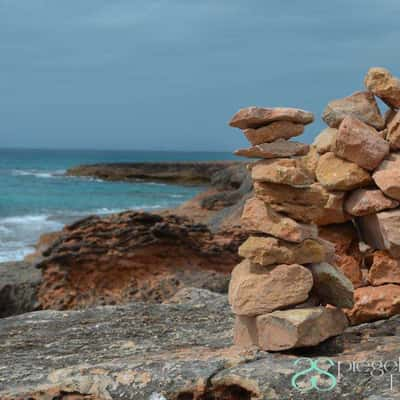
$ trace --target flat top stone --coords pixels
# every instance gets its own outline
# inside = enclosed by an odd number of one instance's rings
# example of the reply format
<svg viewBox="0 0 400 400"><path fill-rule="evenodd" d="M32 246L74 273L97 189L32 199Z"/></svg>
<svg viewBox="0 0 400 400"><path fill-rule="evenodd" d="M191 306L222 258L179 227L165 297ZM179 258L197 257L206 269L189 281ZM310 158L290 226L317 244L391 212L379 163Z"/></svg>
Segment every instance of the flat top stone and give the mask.
<svg viewBox="0 0 400 400"><path fill-rule="evenodd" d="M294 108L267 108L252 106L240 110L234 115L229 123L230 126L243 129L250 128L258 128L275 121L288 121L301 124L308 124L314 121L314 115L310 112Z"/></svg>

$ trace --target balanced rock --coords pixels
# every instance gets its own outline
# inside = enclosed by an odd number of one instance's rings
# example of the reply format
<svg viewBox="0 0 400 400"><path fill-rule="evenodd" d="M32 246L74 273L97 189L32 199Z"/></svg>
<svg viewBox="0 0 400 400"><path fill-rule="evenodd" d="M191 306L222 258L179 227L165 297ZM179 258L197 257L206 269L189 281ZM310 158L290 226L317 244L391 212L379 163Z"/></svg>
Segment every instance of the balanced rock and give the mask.
<svg viewBox="0 0 400 400"><path fill-rule="evenodd" d="M316 148L319 154L323 154L325 153L334 151L336 139L337 132L338 130L334 128L330 128L328 127L323 130L315 139L313 143L313 144Z"/></svg>
<svg viewBox="0 0 400 400"><path fill-rule="evenodd" d="M314 291L320 300L325 303L344 308L350 308L354 305L353 298L353 293L354 289L351 281L339 270L333 266L325 262L313 264L310 267L314 280Z"/></svg>
<svg viewBox="0 0 400 400"><path fill-rule="evenodd" d="M370 215L357 218L357 224L364 242L371 246L373 249L386 250L391 254L391 256L396 258L400 257L400 209L394 209L396 210L385 211Z"/></svg>
<svg viewBox="0 0 400 400"><path fill-rule="evenodd" d="M344 222L350 218L344 211L344 200L345 192L329 192L319 183L314 183L304 188L297 188L286 185L262 182L254 182L254 188L256 196L266 202L275 211L284 213L290 217L305 223L314 223L318 225L324 225Z"/></svg>
<svg viewBox="0 0 400 400"><path fill-rule="evenodd" d="M332 151L324 154L320 157L316 171L317 180L328 190L340 190L347 191L362 187L367 185L371 182L371 178L368 172L363 169L356 164L336 157Z"/></svg>
<svg viewBox="0 0 400 400"><path fill-rule="evenodd" d="M273 142L280 139L289 139L293 137L298 136L303 133L304 129L304 124L296 123L288 121L277 121L269 124L265 126L258 128L252 128L244 129L244 133L246 137L252 145L256 145Z"/></svg>
<svg viewBox="0 0 400 400"><path fill-rule="evenodd" d="M370 91L378 97L382 99L389 107L396 108L400 108L400 80L394 77L387 69L379 67L374 67L369 70L365 78L365 85L369 91Z"/></svg>
<svg viewBox="0 0 400 400"><path fill-rule="evenodd" d="M397 200L400 200L400 153L391 153L381 164L372 175L373 179L378 187L388 196Z"/></svg>
<svg viewBox="0 0 400 400"><path fill-rule="evenodd" d="M388 142L378 135L375 129L356 118L348 116L340 124L336 139L334 151L336 155L342 158L355 163L362 168L369 170L373 170L378 167L381 162L389 153L390 146Z"/></svg>
<svg viewBox="0 0 400 400"><path fill-rule="evenodd" d="M325 246L321 241L313 239L308 239L298 244L287 242L271 237L261 237L251 236L239 247L239 255L249 260L254 264L258 264L264 266L275 264L300 264L317 263L326 260L327 254L327 250Z"/></svg>
<svg viewBox="0 0 400 400"><path fill-rule="evenodd" d="M346 116L352 116L379 130L384 129L384 121L381 115L375 99L372 93L368 92L356 92L350 96L330 102L324 111L322 117L329 127L334 128L338 127Z"/></svg>
<svg viewBox="0 0 400 400"><path fill-rule="evenodd" d="M391 149L394 150L399 150L400 148L400 112L396 112L395 114L391 115L387 123L387 130L386 139L390 144Z"/></svg>
<svg viewBox="0 0 400 400"><path fill-rule="evenodd" d="M354 306L351 310L347 310L346 313L352 325L364 323L387 318L400 313L400 285L388 284L387 285L362 287L355 289L354 296L355 302Z"/></svg>
<svg viewBox="0 0 400 400"><path fill-rule="evenodd" d="M373 260L372 265L369 270L368 277L368 281L374 286L385 285L383 284L391 283L400 284L400 259L396 259L391 257L386 251L376 251L373 255Z"/></svg>
<svg viewBox="0 0 400 400"><path fill-rule="evenodd" d="M345 211L350 214L354 216L363 216L377 213L377 212L398 207L399 206L399 202L390 198L386 197L381 190L377 189L357 189L349 195L345 202Z"/></svg>
<svg viewBox="0 0 400 400"><path fill-rule="evenodd" d="M263 158L268 159L272 158L289 157L302 155L306 155L309 150L309 145L298 142L293 142L282 139L279 139L271 143L265 143L258 145L245 149L240 149L235 151L235 155L240 156L251 158Z"/></svg>
<svg viewBox="0 0 400 400"><path fill-rule="evenodd" d="M243 129L250 128L258 128L260 127L276 121L287 121L304 125L313 122L314 118L312 113L300 109L292 108L265 108L252 106L239 110L233 117L230 122L230 126Z"/></svg>
<svg viewBox="0 0 400 400"><path fill-rule="evenodd" d="M254 316L263 314L304 302L308 297L313 285L313 280L311 272L306 268L298 264L288 265L280 265L268 268L252 265L250 261L246 260L234 268L231 278L229 289L229 301L232 307L233 312L238 315ZM295 286L292 282L296 282Z"/></svg>
<svg viewBox="0 0 400 400"><path fill-rule="evenodd" d="M262 350L271 351L281 351L301 347L315 346L329 338L341 334L347 328L348 324L346 316L340 309L320 307L305 308L281 311L276 311L270 314L263 315L256 317L257 343Z"/></svg>
<svg viewBox="0 0 400 400"><path fill-rule="evenodd" d="M260 161L252 165L251 174L253 181L258 182L269 182L289 185L295 187L303 187L309 185L314 182L314 178L308 174L308 172L299 165L298 159L279 158L279 159Z"/></svg>
<svg viewBox="0 0 400 400"><path fill-rule="evenodd" d="M310 238L317 238L318 234L318 230L316 226L299 223L292 219L278 213L274 211L266 204L263 201L256 198L250 198L245 204L241 220L243 228L252 231L257 231L288 241L298 243Z"/></svg>

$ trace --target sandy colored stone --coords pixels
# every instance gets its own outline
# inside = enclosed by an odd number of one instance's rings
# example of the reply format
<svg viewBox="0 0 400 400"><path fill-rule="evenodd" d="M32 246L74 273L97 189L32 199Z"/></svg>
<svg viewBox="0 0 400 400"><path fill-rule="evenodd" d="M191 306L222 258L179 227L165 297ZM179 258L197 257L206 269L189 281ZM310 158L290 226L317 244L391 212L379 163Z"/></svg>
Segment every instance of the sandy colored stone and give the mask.
<svg viewBox="0 0 400 400"><path fill-rule="evenodd" d="M330 337L339 335L347 328L348 324L346 316L340 309L320 307L309 308L278 311L269 314L258 316L256 320L257 334L257 341L260 348L267 351L281 351L301 347L315 346L324 341Z"/></svg>
<svg viewBox="0 0 400 400"><path fill-rule="evenodd" d="M258 128L269 124L276 121L287 121L304 125L313 122L314 118L313 114L310 112L294 108L267 108L252 106L240 110L234 115L229 123L230 126L243 129L250 128Z"/></svg>
<svg viewBox="0 0 400 400"><path fill-rule="evenodd" d="M400 209L394 209L396 210L385 211L375 214L357 218L357 224L364 242L371 246L373 249L386 250L391 254L391 256L396 258L400 257Z"/></svg>
<svg viewBox="0 0 400 400"><path fill-rule="evenodd" d="M392 150L400 150L400 112L398 112L394 113L391 109L391 112L388 119L387 126L386 140L390 143L390 146Z"/></svg>
<svg viewBox="0 0 400 400"><path fill-rule="evenodd" d="M341 99L331 101L324 110L322 117L329 127L334 128L338 128L342 121L347 116L352 116L379 130L384 129L384 121L381 115L375 99L372 93L368 92L357 92L349 96Z"/></svg>
<svg viewBox="0 0 400 400"><path fill-rule="evenodd" d="M277 121L268 124L259 128L252 128L244 129L244 134L249 141L252 145L256 145L273 142L280 139L289 139L298 136L302 134L304 130L304 126L305 125L288 121Z"/></svg>
<svg viewBox="0 0 400 400"><path fill-rule="evenodd" d="M387 285L377 286L368 286L355 289L354 295L355 303L353 308L345 311L352 325L356 325L381 319L385 319L400 313L400 285L388 284Z"/></svg>
<svg viewBox="0 0 400 400"><path fill-rule="evenodd" d="M252 317L236 315L235 320L233 332L233 340L234 344L243 348L250 348L254 346L258 346L258 335L256 323L256 317Z"/></svg>
<svg viewBox="0 0 400 400"><path fill-rule="evenodd" d="M336 128L330 128L328 127L323 130L315 139L313 143L313 144L316 148L319 154L323 154L325 153L334 151L335 144L336 140L336 136L338 131Z"/></svg>
<svg viewBox="0 0 400 400"><path fill-rule="evenodd" d="M334 148L334 153L339 157L355 163L362 168L369 170L373 170L378 167L381 162L389 153L390 146L388 142L381 137L375 129L354 117L347 116L342 122L339 127Z"/></svg>
<svg viewBox="0 0 400 400"><path fill-rule="evenodd" d="M266 160L260 161L252 165L251 174L253 181L258 182L268 182L284 184L296 187L303 187L309 185L314 182L314 178L304 169L299 164L298 159L278 158L280 159Z"/></svg>
<svg viewBox="0 0 400 400"><path fill-rule="evenodd" d="M395 199L400 201L400 153L391 153L381 164L375 171L372 176L376 184L387 196Z"/></svg>
<svg viewBox="0 0 400 400"><path fill-rule="evenodd" d="M266 204L263 201L256 198L250 198L245 204L243 211L241 220L243 228L252 231L258 231L287 241L298 243L311 238L317 238L318 234L318 230L315 225L299 223L292 219L274 211Z"/></svg>
<svg viewBox="0 0 400 400"><path fill-rule="evenodd" d="M352 282L355 287L358 287L362 282L362 273L361 271L362 255L359 248L359 241L358 234L352 223L348 222L349 223L324 226L319 228L319 237L333 244L335 248L335 255L334 260L332 263L338 267L348 279Z"/></svg>
<svg viewBox="0 0 400 400"><path fill-rule="evenodd" d="M357 189L351 193L348 197L345 202L345 211L350 214L354 216L362 216L376 213L383 210L395 208L399 206L399 202L390 198L386 197L381 190L377 189Z"/></svg>
<svg viewBox="0 0 400 400"><path fill-rule="evenodd" d="M373 255L373 262L368 274L368 281L374 286L385 285L383 284L391 283L400 284L400 259L396 259L391 257L387 252L383 251L376 251Z"/></svg>
<svg viewBox="0 0 400 400"><path fill-rule="evenodd" d="M285 214L292 218L305 223L314 223L318 225L325 225L346 222L350 217L344 211L344 206L345 192L328 192L320 183L316 183L304 188L295 188L287 185L259 182L255 182L254 187L256 196L266 202L274 210Z"/></svg>
<svg viewBox="0 0 400 400"><path fill-rule="evenodd" d="M261 237L251 236L239 247L239 255L244 258L249 259L252 263L266 266L274 264L301 264L316 263L324 261L327 255L324 244L314 239L308 239L298 244L287 242L271 237Z"/></svg>
<svg viewBox="0 0 400 400"><path fill-rule="evenodd" d="M234 153L235 155L240 156L251 158L262 158L266 159L304 155L309 151L309 145L298 142L287 141L283 139L279 139L271 143L265 143L258 145L249 148L236 150Z"/></svg>
<svg viewBox="0 0 400 400"><path fill-rule="evenodd" d="M351 281L337 268L325 262L310 265L310 269L313 275L314 281L314 291L320 300L326 304L330 304L341 308L345 307L350 308L353 306L353 293L354 289Z"/></svg>
<svg viewBox="0 0 400 400"><path fill-rule="evenodd" d="M366 88L378 97L382 99L388 106L395 108L400 108L400 80L392 75L387 69L380 67L373 67L375 68L370 68L365 78L365 84Z"/></svg>
<svg viewBox="0 0 400 400"><path fill-rule="evenodd" d="M311 272L306 268L298 264L286 265L280 265L268 268L252 265L250 261L244 260L242 263L235 267L232 273L229 289L229 301L232 307L233 312L237 315L254 316L263 314L304 302L308 297L313 284L313 280ZM295 286L292 282L296 282Z"/></svg>
<svg viewBox="0 0 400 400"><path fill-rule="evenodd" d="M331 151L322 155L319 160L316 172L317 180L328 190L332 190L347 191L359 188L368 185L371 181L371 176L367 171L361 168L356 164L336 157Z"/></svg>

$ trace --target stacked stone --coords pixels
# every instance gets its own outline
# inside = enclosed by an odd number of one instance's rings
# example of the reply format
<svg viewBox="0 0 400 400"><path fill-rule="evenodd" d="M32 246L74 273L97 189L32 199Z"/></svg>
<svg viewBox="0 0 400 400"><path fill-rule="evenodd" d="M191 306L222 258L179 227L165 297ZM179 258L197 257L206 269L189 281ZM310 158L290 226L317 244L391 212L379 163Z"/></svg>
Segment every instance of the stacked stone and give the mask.
<svg viewBox="0 0 400 400"><path fill-rule="evenodd" d="M346 190L342 183L350 183L349 173L354 184L347 185L347 190L352 189L345 198L344 211L350 216L360 235L360 239L369 246L369 251L362 257L356 256L358 261L345 271L357 287L355 291L355 306L347 312L352 325L388 317L400 313L400 132L400 80L392 76L390 72L383 68L371 68L365 79L366 92L359 92L343 99L332 101L324 111L323 118L329 126L316 140L315 145L320 156L317 169L317 178L326 187L333 190ZM389 108L383 118L380 113L374 95L380 98Z"/></svg>
<svg viewBox="0 0 400 400"><path fill-rule="evenodd" d="M234 338L236 344L247 347L254 345L269 351L278 351L298 347L316 345L328 338L342 333L348 323L345 315L339 307L353 307L353 286L340 270L333 265L335 249L331 243L319 238L317 225L343 223L348 217L343 210L344 192L332 192L316 181L318 154L306 145L287 140L302 133L305 125L313 122L313 115L306 111L290 108L264 108L250 107L241 110L231 119L230 126L241 128L253 147L236 151L237 155L263 159L250 165L256 195L247 201L244 207L242 218L242 226L252 233L249 238L240 248L239 253L245 260L233 270L229 291L229 300L236 317Z"/></svg>

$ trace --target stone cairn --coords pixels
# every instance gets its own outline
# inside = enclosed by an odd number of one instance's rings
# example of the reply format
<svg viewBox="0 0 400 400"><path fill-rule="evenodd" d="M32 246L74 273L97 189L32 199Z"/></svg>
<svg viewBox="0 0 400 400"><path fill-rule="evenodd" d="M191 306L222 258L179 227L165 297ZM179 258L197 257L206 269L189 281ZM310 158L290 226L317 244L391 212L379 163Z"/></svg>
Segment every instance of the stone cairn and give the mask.
<svg viewBox="0 0 400 400"><path fill-rule="evenodd" d="M255 345L266 351L278 351L316 345L330 337L341 334L347 326L389 317L400 312L400 110L400 81L383 68L371 68L365 79L366 90L329 103L322 116L328 127L320 133L311 146L287 140L303 133L305 126L315 120L311 112L292 108L244 108L233 116L230 125L242 129L252 147L235 151L238 156L262 159L249 165L254 185L254 196L246 202L242 216L242 226L250 232L249 239L239 248L239 255L245 259L233 270L229 290L229 300L236 317L234 340L237 345L246 347ZM390 107L383 117L380 112L374 94Z"/></svg>

